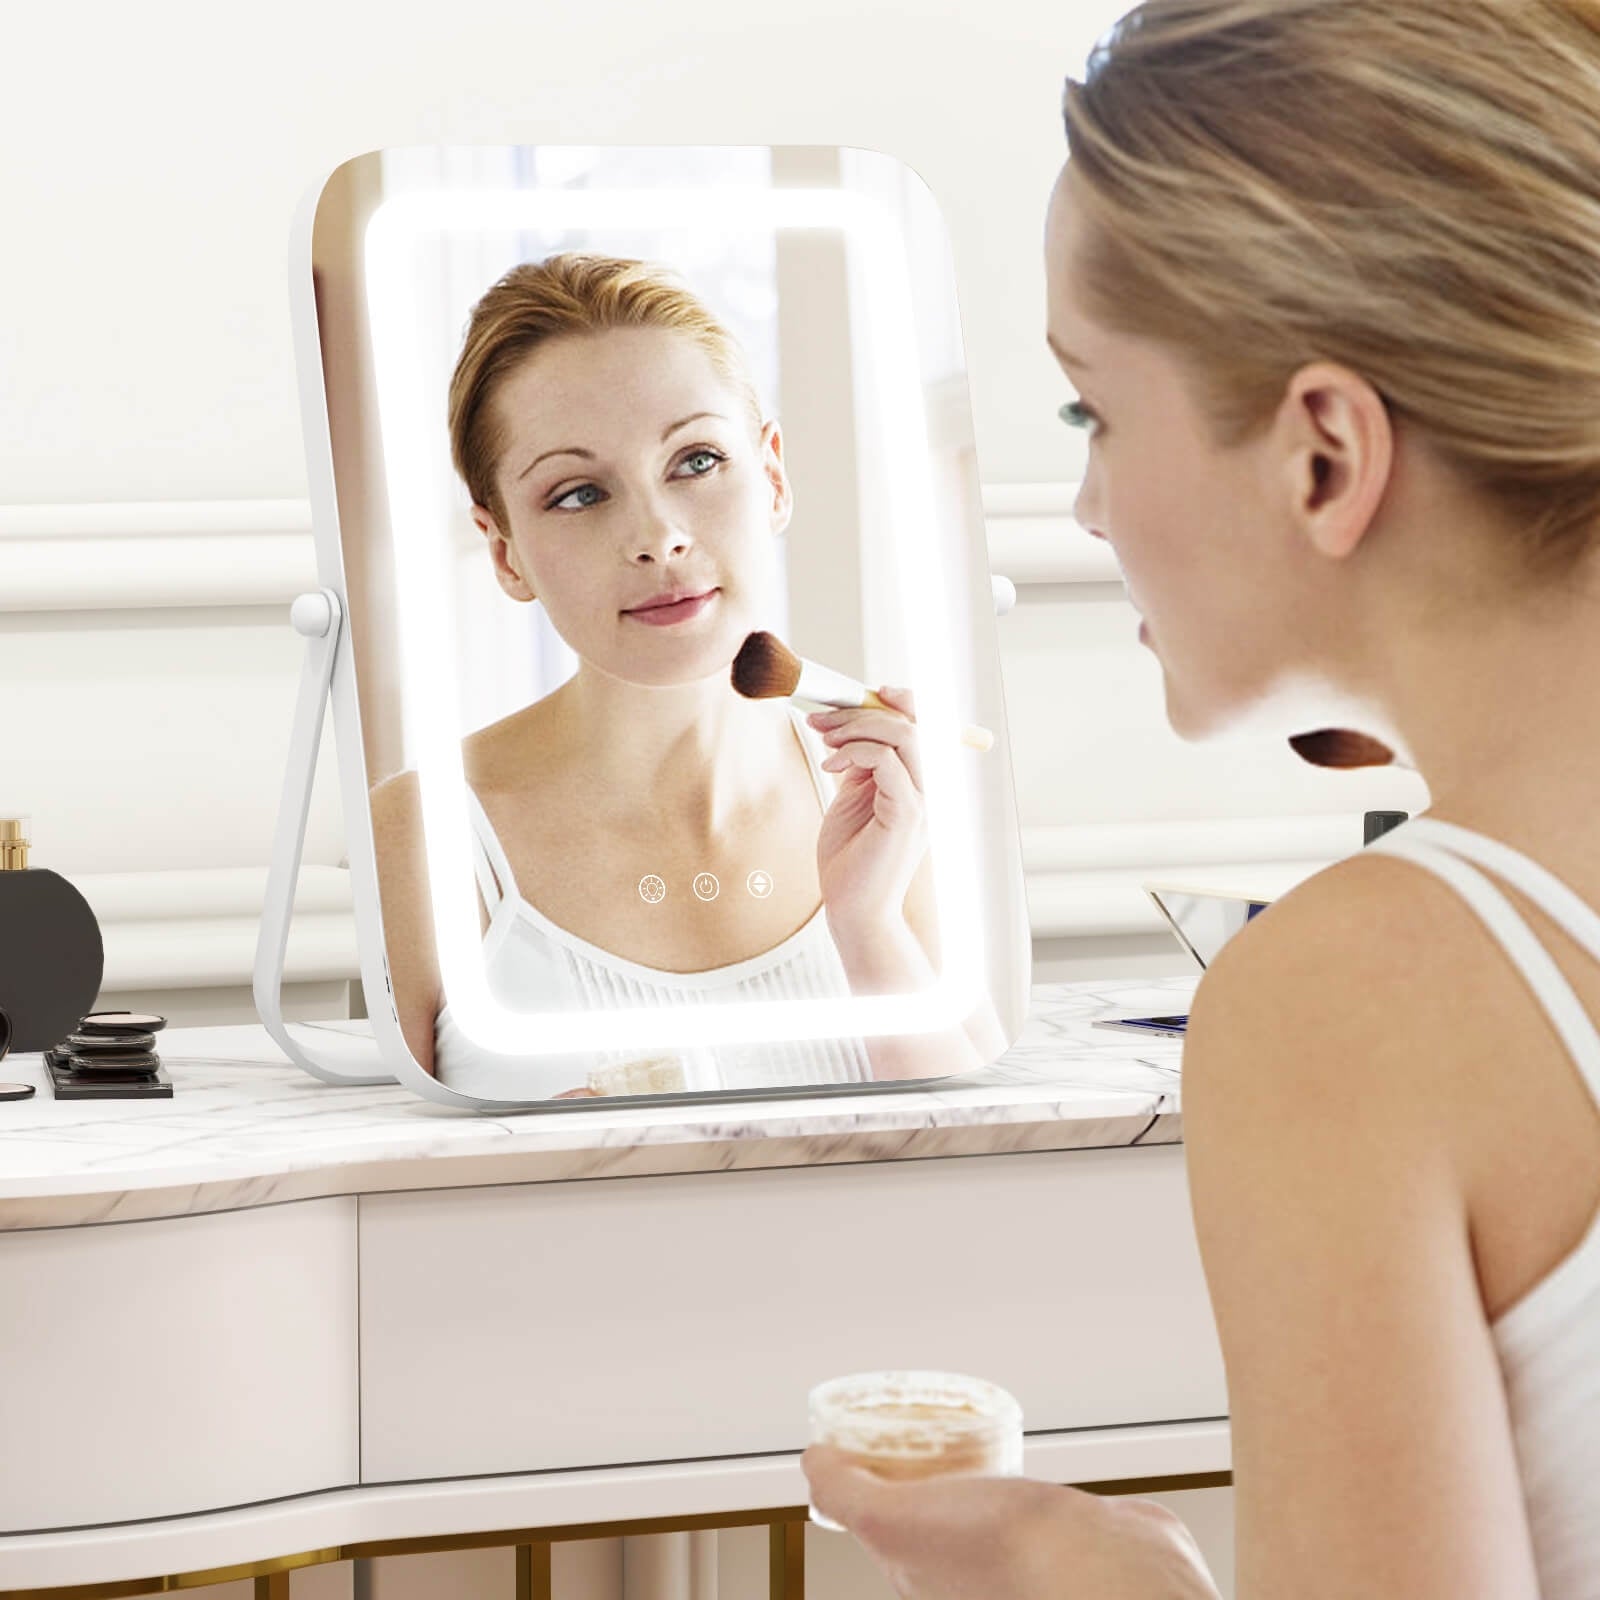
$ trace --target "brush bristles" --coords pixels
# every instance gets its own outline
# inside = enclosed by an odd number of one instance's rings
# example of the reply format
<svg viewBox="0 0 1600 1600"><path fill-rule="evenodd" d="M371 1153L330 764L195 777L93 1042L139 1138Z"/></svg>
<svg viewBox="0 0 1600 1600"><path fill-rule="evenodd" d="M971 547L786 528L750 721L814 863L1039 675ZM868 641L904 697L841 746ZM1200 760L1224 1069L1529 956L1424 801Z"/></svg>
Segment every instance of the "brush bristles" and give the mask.
<svg viewBox="0 0 1600 1600"><path fill-rule="evenodd" d="M771 632L757 631L748 635L732 663L731 676L734 689L743 697L757 699L787 697L793 694L799 683L801 672L801 659Z"/></svg>
<svg viewBox="0 0 1600 1600"><path fill-rule="evenodd" d="M1395 762L1395 752L1381 741L1348 729L1325 729L1289 737L1289 744L1304 761L1318 766L1344 769L1388 765Z"/></svg>

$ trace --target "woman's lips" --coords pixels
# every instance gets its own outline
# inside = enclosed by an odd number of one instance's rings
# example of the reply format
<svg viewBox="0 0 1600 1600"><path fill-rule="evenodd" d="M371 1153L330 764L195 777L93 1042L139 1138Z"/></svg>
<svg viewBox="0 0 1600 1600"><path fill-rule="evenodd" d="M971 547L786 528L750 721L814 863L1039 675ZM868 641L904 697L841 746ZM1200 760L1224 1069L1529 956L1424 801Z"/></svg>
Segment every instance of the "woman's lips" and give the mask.
<svg viewBox="0 0 1600 1600"><path fill-rule="evenodd" d="M672 604L627 611L623 615L650 626L669 626L690 620L698 615L714 601L720 591L713 589L704 594L682 600Z"/></svg>

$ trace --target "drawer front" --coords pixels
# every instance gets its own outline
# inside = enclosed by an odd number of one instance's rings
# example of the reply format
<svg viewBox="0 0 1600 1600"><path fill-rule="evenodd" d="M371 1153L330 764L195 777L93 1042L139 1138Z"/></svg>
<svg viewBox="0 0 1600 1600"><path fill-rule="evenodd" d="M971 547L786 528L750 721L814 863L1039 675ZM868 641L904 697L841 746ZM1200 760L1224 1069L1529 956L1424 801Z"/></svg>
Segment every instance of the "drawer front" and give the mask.
<svg viewBox="0 0 1600 1600"><path fill-rule="evenodd" d="M10 1532L178 1515L354 1483L357 1474L356 1223L355 1200L343 1197L184 1218L0 1233L0 1531Z"/></svg>
<svg viewBox="0 0 1600 1600"><path fill-rule="evenodd" d="M807 1389L832 1375L889 1366L974 1372L1017 1394L1029 1432L1225 1415L1224 1375L1189 1214L1181 1146L1161 1146L587 1181L361 1197L362 1479L367 1482L794 1450L805 1445Z"/></svg>

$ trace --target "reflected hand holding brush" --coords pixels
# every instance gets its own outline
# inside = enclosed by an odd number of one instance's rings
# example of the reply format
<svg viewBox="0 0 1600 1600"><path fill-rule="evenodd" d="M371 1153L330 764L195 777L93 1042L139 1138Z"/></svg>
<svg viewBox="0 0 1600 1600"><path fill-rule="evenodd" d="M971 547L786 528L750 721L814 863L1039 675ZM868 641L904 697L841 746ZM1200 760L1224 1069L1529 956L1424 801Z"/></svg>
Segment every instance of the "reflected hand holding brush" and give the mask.
<svg viewBox="0 0 1600 1600"><path fill-rule="evenodd" d="M733 688L746 699L785 698L823 708L887 707L887 702L854 679L797 655L771 632L759 631L748 634L732 665ZM971 724L962 730L961 743L984 752L994 745L991 731Z"/></svg>
<svg viewBox="0 0 1600 1600"><path fill-rule="evenodd" d="M831 933L856 992L894 992L926 981L936 945L926 857L927 845L915 705L909 690L888 688L873 694L847 676L802 660L768 632L749 634L732 666L733 688L746 699L785 699L822 708L806 719L830 751L820 766L840 779L817 836L818 879Z"/></svg>

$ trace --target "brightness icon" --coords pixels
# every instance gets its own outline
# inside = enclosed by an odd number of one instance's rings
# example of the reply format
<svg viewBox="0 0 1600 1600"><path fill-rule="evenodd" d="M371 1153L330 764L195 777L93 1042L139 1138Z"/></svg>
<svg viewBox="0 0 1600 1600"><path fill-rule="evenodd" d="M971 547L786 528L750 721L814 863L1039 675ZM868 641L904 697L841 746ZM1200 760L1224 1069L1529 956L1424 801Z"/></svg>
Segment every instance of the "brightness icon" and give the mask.
<svg viewBox="0 0 1600 1600"><path fill-rule="evenodd" d="M638 886L638 892L643 900L651 904L659 903L666 895L666 885L660 877L650 873L641 879Z"/></svg>

